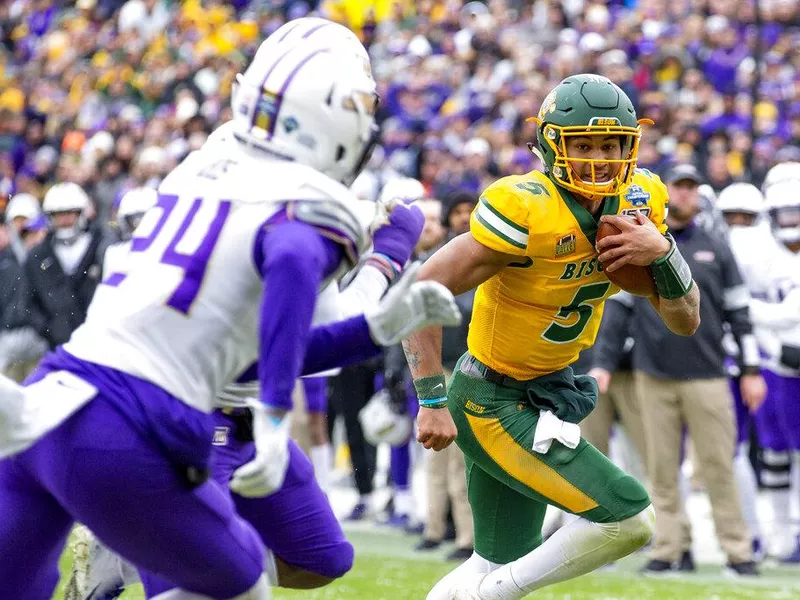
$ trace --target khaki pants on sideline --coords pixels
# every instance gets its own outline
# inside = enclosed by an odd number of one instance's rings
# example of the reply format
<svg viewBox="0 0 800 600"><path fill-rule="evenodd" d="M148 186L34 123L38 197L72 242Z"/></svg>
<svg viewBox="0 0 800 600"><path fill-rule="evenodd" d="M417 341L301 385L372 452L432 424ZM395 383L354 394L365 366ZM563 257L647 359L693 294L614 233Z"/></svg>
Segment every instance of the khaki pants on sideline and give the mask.
<svg viewBox="0 0 800 600"><path fill-rule="evenodd" d="M463 453L457 444L453 443L444 450L438 452L430 451L426 453L428 458L426 478L428 497L428 507L423 538L435 541L441 541L445 533L447 509L449 498L456 532L456 546L460 548L473 548L473 525L471 508L469 504L466 483L466 469ZM448 386L453 373L445 368L444 373Z"/></svg>
<svg viewBox="0 0 800 600"><path fill-rule="evenodd" d="M656 526L650 558L671 562L679 560L682 551L686 549L686 533L678 485L683 423L687 425L690 437L695 447L702 480L706 483L717 535L723 550L732 564L752 560L749 534L743 518L733 473L733 461L735 441L735 426L732 401L726 378L684 381L660 379L638 371L634 375L636 390L640 399L645 435L648 474L651 482L651 499L656 512Z"/></svg>
<svg viewBox="0 0 800 600"><path fill-rule="evenodd" d="M605 455L609 456L609 447L610 431L614 421L615 410L619 415L621 423L636 449L642 462L646 465L646 451L641 411L634 384L633 374L627 370L613 373L608 393L600 395L594 411L580 423L581 430L583 437Z"/></svg>
<svg viewBox="0 0 800 600"><path fill-rule="evenodd" d="M428 491L428 501L427 520L424 533L424 538L435 541L441 541L445 532L448 497L451 505L456 532L456 546L460 548L471 548L473 544L473 531L472 512L468 500L464 456L460 448L454 443L439 452L428 451L427 479Z"/></svg>

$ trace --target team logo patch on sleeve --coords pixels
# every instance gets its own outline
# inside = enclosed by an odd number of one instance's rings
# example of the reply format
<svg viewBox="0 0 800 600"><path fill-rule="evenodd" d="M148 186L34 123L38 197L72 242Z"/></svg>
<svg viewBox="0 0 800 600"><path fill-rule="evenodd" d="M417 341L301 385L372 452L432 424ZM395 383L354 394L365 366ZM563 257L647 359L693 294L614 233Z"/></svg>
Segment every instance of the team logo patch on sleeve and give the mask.
<svg viewBox="0 0 800 600"><path fill-rule="evenodd" d="M634 207L646 206L650 198L650 193L646 191L640 186L636 184L632 184L625 194L625 199Z"/></svg>
<svg viewBox="0 0 800 600"><path fill-rule="evenodd" d="M557 240L555 250L556 257L558 257L573 253L576 251L576 237L575 233L570 233L563 236Z"/></svg>
<svg viewBox="0 0 800 600"><path fill-rule="evenodd" d="M228 442L230 428L225 426L221 426L219 427L215 427L212 443L212 445L219 446L227 446Z"/></svg>

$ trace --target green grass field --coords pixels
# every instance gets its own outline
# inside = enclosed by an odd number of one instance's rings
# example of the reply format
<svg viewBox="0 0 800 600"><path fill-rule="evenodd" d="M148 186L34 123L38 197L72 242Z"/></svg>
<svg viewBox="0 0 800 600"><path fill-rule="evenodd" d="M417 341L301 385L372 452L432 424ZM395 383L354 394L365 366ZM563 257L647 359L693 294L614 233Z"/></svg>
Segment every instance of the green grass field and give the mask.
<svg viewBox="0 0 800 600"><path fill-rule="evenodd" d="M763 576L756 580L729 579L721 575L718 566L702 566L699 573L690 577L673 577L655 580L641 577L634 573L645 558L639 555L627 559L618 564L615 570L587 576L539 591L529 597L538 600L791 600L800 598L800 570L769 568L762 569ZM443 552L421 555L412 550L415 539L398 534L368 531L349 531L348 536L356 547L356 561L354 569L343 579L323 589L301 592L276 590L275 599L340 600L422 600L434 583L454 566L442 560ZM144 598L141 588L137 586L121 597L126 600L140 600ZM65 555L61 565L63 574L69 570L69 557ZM53 598L61 600L61 588Z"/></svg>

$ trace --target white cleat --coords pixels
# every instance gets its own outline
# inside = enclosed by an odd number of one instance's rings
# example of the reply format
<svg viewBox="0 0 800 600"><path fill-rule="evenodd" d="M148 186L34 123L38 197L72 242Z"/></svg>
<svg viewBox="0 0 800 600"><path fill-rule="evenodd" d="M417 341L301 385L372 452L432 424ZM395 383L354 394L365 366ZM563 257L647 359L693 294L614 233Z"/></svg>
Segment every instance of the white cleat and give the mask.
<svg viewBox="0 0 800 600"><path fill-rule="evenodd" d="M481 583L487 574L474 574L453 585L450 591L450 600L485 600L479 593Z"/></svg>

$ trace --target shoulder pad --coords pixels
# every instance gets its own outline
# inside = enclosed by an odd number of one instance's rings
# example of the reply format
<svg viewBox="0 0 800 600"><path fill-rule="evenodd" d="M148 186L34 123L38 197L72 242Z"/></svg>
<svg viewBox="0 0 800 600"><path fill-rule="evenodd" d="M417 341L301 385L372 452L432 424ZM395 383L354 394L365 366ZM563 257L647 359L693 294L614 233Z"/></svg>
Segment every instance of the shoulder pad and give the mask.
<svg viewBox="0 0 800 600"><path fill-rule="evenodd" d="M288 207L288 213L291 218L307 223L319 229L326 235L338 242L344 244L348 252L348 257L353 266L358 262L358 258L369 246L370 241L366 231L356 214L342 203L331 198L330 200L299 200L291 202Z"/></svg>

